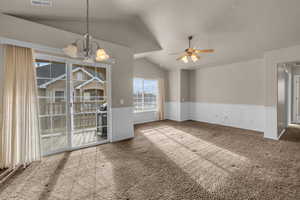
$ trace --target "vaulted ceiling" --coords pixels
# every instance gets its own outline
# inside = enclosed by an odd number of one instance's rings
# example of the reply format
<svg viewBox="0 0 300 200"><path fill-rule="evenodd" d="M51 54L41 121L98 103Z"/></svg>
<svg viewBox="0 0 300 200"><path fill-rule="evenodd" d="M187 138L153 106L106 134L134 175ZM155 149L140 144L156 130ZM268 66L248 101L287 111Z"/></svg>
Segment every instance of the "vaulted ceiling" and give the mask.
<svg viewBox="0 0 300 200"><path fill-rule="evenodd" d="M255 58L262 57L265 51L300 44L300 0L294 0L194 0L91 0L92 35L97 38L125 45L132 48L137 57L145 57L151 61L168 69L181 68L192 68L198 66L211 66ZM85 0L53 0L53 7L40 7L32 6L29 0L0 0L0 12L7 13L38 22L77 33L84 33ZM188 35L194 35L193 46L199 48L213 48L216 52L212 54L202 55L201 60L194 64L184 64L175 60L177 56L168 54L183 51L188 45L187 39Z"/></svg>

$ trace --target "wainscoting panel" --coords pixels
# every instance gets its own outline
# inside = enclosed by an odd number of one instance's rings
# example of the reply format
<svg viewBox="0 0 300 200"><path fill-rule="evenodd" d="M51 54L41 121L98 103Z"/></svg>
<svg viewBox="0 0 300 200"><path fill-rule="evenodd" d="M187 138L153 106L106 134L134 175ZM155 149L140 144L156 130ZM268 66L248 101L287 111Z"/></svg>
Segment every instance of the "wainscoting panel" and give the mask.
<svg viewBox="0 0 300 200"><path fill-rule="evenodd" d="M148 112L141 112L133 113L134 123L135 124L139 124L149 122L157 121L158 119L158 113L155 111L150 111Z"/></svg>
<svg viewBox="0 0 300 200"><path fill-rule="evenodd" d="M119 108L112 108L112 137L111 141L113 142L127 139L132 138L134 137L133 120L133 108L131 107L121 107Z"/></svg>
<svg viewBox="0 0 300 200"><path fill-rule="evenodd" d="M264 136L266 138L277 140L281 137L281 134L278 135L277 124L277 110L276 106L266 106L265 116L265 120L266 124Z"/></svg>
<svg viewBox="0 0 300 200"><path fill-rule="evenodd" d="M264 132L265 128L265 106L257 105L232 104L217 104L209 103L191 102L190 105L190 116L192 120L218 124L228 126L258 131Z"/></svg>
<svg viewBox="0 0 300 200"><path fill-rule="evenodd" d="M166 102L165 105L165 119L173 120L176 121L180 121L180 115L179 102L173 101L171 102Z"/></svg>
<svg viewBox="0 0 300 200"><path fill-rule="evenodd" d="M190 105L191 105L190 102L181 102L180 105L180 120L178 121L183 121L190 120L191 118L190 112L191 114Z"/></svg>

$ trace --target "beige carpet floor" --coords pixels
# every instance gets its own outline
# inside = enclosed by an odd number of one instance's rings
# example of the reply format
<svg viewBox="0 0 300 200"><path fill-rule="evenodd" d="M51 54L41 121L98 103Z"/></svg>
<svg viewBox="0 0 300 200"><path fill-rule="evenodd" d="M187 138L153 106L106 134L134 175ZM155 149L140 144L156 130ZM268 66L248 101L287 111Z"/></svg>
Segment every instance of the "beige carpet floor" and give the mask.
<svg viewBox="0 0 300 200"><path fill-rule="evenodd" d="M279 141L263 139L262 133L215 125L190 121L180 123L167 121L139 125L135 127L135 139L111 144L107 144L72 152L55 155L44 158L42 162L32 164L27 169L19 171L15 176L0 187L0 200L13 199L32 200L39 199L64 200L71 199L90 200L95 199L104 200L113 199L136 200L167 200L222 199L227 200L246 199L295 200L300 199L300 129L296 127L291 127L286 135Z"/></svg>

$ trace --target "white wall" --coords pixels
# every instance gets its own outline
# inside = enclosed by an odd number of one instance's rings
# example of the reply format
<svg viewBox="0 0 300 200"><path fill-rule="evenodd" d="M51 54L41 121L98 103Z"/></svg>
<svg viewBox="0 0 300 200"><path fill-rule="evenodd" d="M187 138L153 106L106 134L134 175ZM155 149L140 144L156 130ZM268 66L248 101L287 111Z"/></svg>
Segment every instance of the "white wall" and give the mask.
<svg viewBox="0 0 300 200"><path fill-rule="evenodd" d="M177 69L168 72L167 77L168 81L167 82L167 92L166 90L167 95L165 109L165 118L168 119L177 121L181 121L181 110L180 99L181 83L180 85L181 77L181 70Z"/></svg>
<svg viewBox="0 0 300 200"><path fill-rule="evenodd" d="M112 108L112 141L114 142L123 140L127 139L132 138L134 137L133 120L133 114L132 116L133 110L133 108L131 107L121 107L117 108Z"/></svg>
<svg viewBox="0 0 300 200"><path fill-rule="evenodd" d="M234 127L251 130L259 131L264 132L265 124L265 118L264 120L265 112L265 106L262 105L232 104L210 103L192 102L190 104L190 118L193 120L222 125Z"/></svg>
<svg viewBox="0 0 300 200"><path fill-rule="evenodd" d="M146 112L138 112L134 113L133 117L134 121L134 124L138 124L150 122L157 121L159 119L158 114L158 112L154 111L148 111Z"/></svg>
<svg viewBox="0 0 300 200"><path fill-rule="evenodd" d="M169 87L172 87L169 92L169 100L167 106L166 118L177 121L192 120L200 121L259 131L264 131L265 121L265 108L264 104L265 100L264 92L265 88L265 72L263 59L256 59L247 61L225 65L205 68L201 68L187 72L183 70L169 72Z"/></svg>
<svg viewBox="0 0 300 200"><path fill-rule="evenodd" d="M181 121L180 112L180 102L176 101L169 101L165 103L165 119L167 119L177 121Z"/></svg>
<svg viewBox="0 0 300 200"><path fill-rule="evenodd" d="M179 121L185 121L190 119L190 96L189 92L190 84L189 78L190 80L190 70L179 69L181 70L176 70L168 72L168 96L166 106L165 118L167 119Z"/></svg>
<svg viewBox="0 0 300 200"><path fill-rule="evenodd" d="M166 77L167 72L166 70L151 62L144 58L142 58L134 60L134 64L133 73L134 77L137 77L149 79L160 79L158 78L165 79Z"/></svg>
<svg viewBox="0 0 300 200"><path fill-rule="evenodd" d="M191 83L191 101L211 103L230 104L264 105L265 76L265 72L263 59L255 59L231 64L212 67L202 68L195 70L192 74L194 83Z"/></svg>
<svg viewBox="0 0 300 200"><path fill-rule="evenodd" d="M247 61L225 65L198 69L191 72L190 85L190 117L192 120L201 121L252 130L260 131L264 132L264 116L265 112L264 99L264 81L265 77L264 72L264 64L263 59L256 59Z"/></svg>

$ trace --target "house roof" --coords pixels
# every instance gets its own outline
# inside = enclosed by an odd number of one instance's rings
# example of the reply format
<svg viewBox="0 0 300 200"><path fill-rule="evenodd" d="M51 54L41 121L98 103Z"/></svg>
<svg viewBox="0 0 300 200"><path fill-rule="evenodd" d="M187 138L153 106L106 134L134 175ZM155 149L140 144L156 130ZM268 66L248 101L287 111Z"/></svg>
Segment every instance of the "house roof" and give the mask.
<svg viewBox="0 0 300 200"><path fill-rule="evenodd" d="M96 81L101 82L101 80L99 78L95 77L93 78L81 83L74 88L79 89L84 86L88 84L93 81Z"/></svg>
<svg viewBox="0 0 300 200"><path fill-rule="evenodd" d="M45 88L49 85L59 80L65 79L66 78L65 67L60 66L58 67L52 64L51 65L49 64L50 65L45 65L37 66L37 76L39 77L43 77L43 79L39 79L37 80L39 89L40 88ZM92 79L103 83L104 81L104 79L100 73L95 72L95 71L80 67L74 67L72 71L73 73L79 71L79 70L83 72L88 75L91 79L88 80L82 83L82 82L76 86L74 87L77 87L88 81L89 81ZM51 80L51 77L55 77L57 78L52 78ZM43 70L39 70L42 69L43 67ZM50 70L53 69L55 70Z"/></svg>

